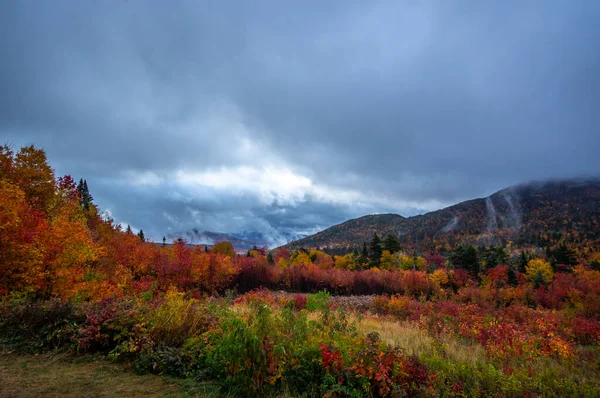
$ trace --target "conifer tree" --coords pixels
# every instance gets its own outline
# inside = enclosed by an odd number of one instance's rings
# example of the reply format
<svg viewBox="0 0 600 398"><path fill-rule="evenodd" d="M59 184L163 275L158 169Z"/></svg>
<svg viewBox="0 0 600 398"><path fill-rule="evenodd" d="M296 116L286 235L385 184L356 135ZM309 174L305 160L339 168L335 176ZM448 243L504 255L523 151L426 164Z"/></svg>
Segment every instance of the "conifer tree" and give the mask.
<svg viewBox="0 0 600 398"><path fill-rule="evenodd" d="M387 235L383 242L383 246L384 250L387 250L391 252L389 253L394 253L400 251L401 251L401 247L400 243L398 239L395 235L390 234L388 235Z"/></svg>
<svg viewBox="0 0 600 398"><path fill-rule="evenodd" d="M538 288L542 285L546 285L546 281L543 275L541 270L538 270L536 273L534 278L533 281L534 288Z"/></svg>
<svg viewBox="0 0 600 398"><path fill-rule="evenodd" d="M368 250L366 244L366 242L363 242L362 254L361 254L365 259L368 258Z"/></svg>
<svg viewBox="0 0 600 398"><path fill-rule="evenodd" d="M142 229L141 228L138 234L137 234L141 241L143 242L147 241L145 239L145 237L144 233Z"/></svg>
<svg viewBox="0 0 600 398"><path fill-rule="evenodd" d="M80 198L80 204L84 209L88 210L92 202L93 198L89 192L89 190L86 179L81 178L77 186L77 191L79 192Z"/></svg>
<svg viewBox="0 0 600 398"><path fill-rule="evenodd" d="M371 239L369 247L370 251L370 259L373 266L377 266L379 263L383 249L382 246L382 242L377 233L374 233L373 238Z"/></svg>
<svg viewBox="0 0 600 398"><path fill-rule="evenodd" d="M507 273L508 279L508 283L509 285L514 286L518 285L518 282L516 274L514 269L512 265L509 265L508 268L508 275Z"/></svg>
<svg viewBox="0 0 600 398"><path fill-rule="evenodd" d="M519 262L519 272L524 273L526 272L526 267L528 263L528 259L526 254L525 251L522 251L520 255Z"/></svg>

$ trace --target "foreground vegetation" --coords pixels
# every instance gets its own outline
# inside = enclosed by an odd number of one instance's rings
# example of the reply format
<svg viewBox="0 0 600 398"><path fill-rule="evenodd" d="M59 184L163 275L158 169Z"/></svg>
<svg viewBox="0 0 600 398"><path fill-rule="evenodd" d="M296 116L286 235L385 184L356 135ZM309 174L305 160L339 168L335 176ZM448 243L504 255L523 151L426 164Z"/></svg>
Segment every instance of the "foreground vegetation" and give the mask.
<svg viewBox="0 0 600 398"><path fill-rule="evenodd" d="M392 235L381 239L375 234L367 246L336 257L315 249L268 251L257 247L241 257L227 241L209 247L190 247L180 239L171 245L147 243L142 231L123 230L111 219L100 214L83 179L78 184L69 176L56 178L39 148L27 147L14 154L10 148L0 146L0 346L7 352L26 354L68 353L82 359L96 354L141 374L155 373L189 381L185 393L270 396L600 396L600 255L592 250L577 250L562 242L546 248L484 247L457 245L447 252L408 253Z"/></svg>
<svg viewBox="0 0 600 398"><path fill-rule="evenodd" d="M19 353L69 352L84 356L97 352L142 374L155 373L194 381L196 391L207 383L222 394L237 396L465 396L535 396L597 396L600 392L600 351L596 335L590 336L575 327L568 313L531 309L518 305L495 310L490 307L444 301L424 302L404 297L373 297L367 315L356 313L333 300L324 292L307 295L274 294L265 290L254 291L237 298L193 299L173 289L150 300L144 297L75 304L60 300L32 301L12 295L3 300L0 325L1 345Z"/></svg>
<svg viewBox="0 0 600 398"><path fill-rule="evenodd" d="M33 397L60 397L77 398L86 396L101 397L176 397L197 396L206 397L217 396L215 389L208 386L196 386L182 380L150 375L137 375L132 372L124 372L122 365L108 362L105 358L90 356L85 357L53 352L40 355L28 355L0 352L0 398Z"/></svg>

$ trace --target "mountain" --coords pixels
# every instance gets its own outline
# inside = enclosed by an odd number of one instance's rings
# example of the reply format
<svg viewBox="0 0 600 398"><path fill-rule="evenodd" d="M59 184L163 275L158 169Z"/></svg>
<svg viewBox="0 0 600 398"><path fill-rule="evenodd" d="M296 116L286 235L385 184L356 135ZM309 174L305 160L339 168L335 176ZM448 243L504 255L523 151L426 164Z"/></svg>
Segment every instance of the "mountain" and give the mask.
<svg viewBox="0 0 600 398"><path fill-rule="evenodd" d="M528 247L545 247L564 242L576 248L588 247L597 250L600 246L600 178L586 179L533 182L510 187L497 192L488 197L470 200L439 210L408 218L393 214L366 215L331 227L311 236L291 242L284 246L289 249L306 248L327 248L334 252L344 252L371 240L374 232L381 236L396 234L405 248L414 248L417 243L420 250L443 250L458 243Z"/></svg>
<svg viewBox="0 0 600 398"><path fill-rule="evenodd" d="M193 230L183 233L170 234L168 237L169 241L182 237L189 243L193 245L206 245L211 246L217 242L226 241L230 241L236 250L246 250L250 249L254 246L259 247L265 247L269 246L269 239L262 234L258 232L224 233L205 231L202 232L197 229L193 229Z"/></svg>

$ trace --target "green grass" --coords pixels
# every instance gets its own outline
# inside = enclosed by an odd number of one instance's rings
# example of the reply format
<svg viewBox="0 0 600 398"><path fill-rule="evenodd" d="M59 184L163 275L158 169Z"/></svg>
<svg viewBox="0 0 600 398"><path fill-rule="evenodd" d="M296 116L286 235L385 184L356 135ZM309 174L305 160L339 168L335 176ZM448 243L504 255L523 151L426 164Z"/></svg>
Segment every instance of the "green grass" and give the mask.
<svg viewBox="0 0 600 398"><path fill-rule="evenodd" d="M123 367L123 364L116 364L96 356L77 357L73 355L52 353L40 355L23 355L0 351L0 398L35 397L215 397L219 396L216 387L187 380L181 380L155 375L137 375Z"/></svg>

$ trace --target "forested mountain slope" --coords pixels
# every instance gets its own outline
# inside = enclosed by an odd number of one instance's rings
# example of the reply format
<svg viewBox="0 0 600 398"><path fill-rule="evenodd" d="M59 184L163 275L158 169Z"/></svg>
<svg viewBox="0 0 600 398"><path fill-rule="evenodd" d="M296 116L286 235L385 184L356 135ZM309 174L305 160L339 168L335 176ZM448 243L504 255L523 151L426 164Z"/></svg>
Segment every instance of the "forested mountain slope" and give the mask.
<svg viewBox="0 0 600 398"><path fill-rule="evenodd" d="M341 223L311 236L289 243L286 247L292 249L302 247L311 248L315 247L344 250L362 245L376 233L381 236L396 234L405 248L413 248L417 242L421 249L431 249L441 250L459 243L528 247L546 247L564 243L576 248L598 248L600 240L600 179L567 180L529 183L510 187L497 192L488 197L469 200L446 208L421 215L407 218L393 214L368 215Z"/></svg>

